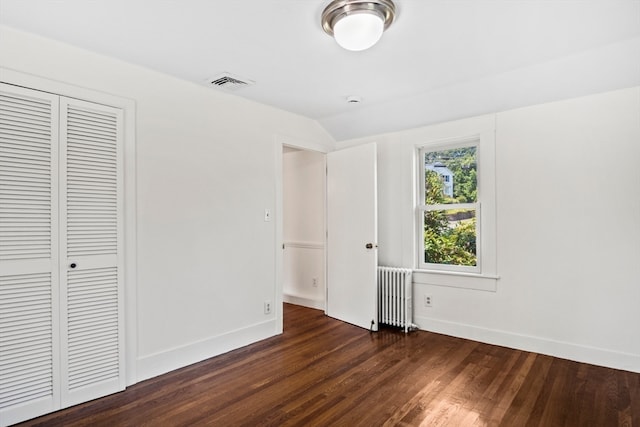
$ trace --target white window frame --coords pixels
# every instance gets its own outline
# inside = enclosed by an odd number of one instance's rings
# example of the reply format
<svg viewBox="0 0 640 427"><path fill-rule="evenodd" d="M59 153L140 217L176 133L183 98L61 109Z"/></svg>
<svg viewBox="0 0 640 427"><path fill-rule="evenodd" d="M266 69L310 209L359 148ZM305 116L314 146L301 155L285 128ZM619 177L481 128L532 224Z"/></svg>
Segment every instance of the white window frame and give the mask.
<svg viewBox="0 0 640 427"><path fill-rule="evenodd" d="M480 171L481 167L480 156L480 138L477 136L472 138L459 139L447 142L434 143L417 146L417 152L418 192L416 196L416 227L418 242L417 265L420 270L427 270L482 274L482 249L481 192ZM476 213L476 266L455 265L451 264L429 263L424 261L424 212L444 210L449 209L474 209ZM425 186L425 180L424 153L442 151L468 147L475 147L476 151L477 177L477 200L473 203L459 203L428 205L424 204Z"/></svg>

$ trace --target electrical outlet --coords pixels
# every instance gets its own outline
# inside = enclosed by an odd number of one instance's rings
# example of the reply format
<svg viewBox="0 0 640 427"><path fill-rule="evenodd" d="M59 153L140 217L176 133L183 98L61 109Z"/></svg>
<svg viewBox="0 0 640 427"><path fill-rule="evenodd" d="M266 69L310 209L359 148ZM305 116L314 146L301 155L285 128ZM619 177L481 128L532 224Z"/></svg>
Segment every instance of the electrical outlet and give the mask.
<svg viewBox="0 0 640 427"><path fill-rule="evenodd" d="M424 306L427 307L432 307L433 300L431 295L424 295Z"/></svg>
<svg viewBox="0 0 640 427"><path fill-rule="evenodd" d="M318 279L317 277L313 277L312 280L312 285L313 287L317 287L318 285Z"/></svg>
<svg viewBox="0 0 640 427"><path fill-rule="evenodd" d="M264 314L270 314L272 309L271 301L268 300L264 302Z"/></svg>

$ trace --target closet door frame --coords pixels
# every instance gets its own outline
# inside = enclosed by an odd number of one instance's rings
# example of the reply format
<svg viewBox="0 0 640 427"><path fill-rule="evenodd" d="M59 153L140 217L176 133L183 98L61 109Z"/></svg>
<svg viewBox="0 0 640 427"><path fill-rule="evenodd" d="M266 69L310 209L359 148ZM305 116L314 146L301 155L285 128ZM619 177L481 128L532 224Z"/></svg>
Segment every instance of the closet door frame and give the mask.
<svg viewBox="0 0 640 427"><path fill-rule="evenodd" d="M136 290L137 286L136 259L136 190L135 125L135 101L101 92L47 79L5 68L0 66L0 81L4 83L95 103L122 109L124 117L123 124L123 187L124 192L123 197L124 202L123 217L124 239L124 279L125 287L124 291L125 307L124 315L125 321L125 363L126 387L137 382L136 366L137 362L137 309Z"/></svg>

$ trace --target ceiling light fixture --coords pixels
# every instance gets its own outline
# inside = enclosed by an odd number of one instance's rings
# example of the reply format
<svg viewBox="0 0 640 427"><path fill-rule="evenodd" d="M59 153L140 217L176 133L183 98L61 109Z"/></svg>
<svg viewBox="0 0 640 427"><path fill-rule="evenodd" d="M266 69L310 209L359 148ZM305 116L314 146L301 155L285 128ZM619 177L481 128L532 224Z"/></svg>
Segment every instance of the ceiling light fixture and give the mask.
<svg viewBox="0 0 640 427"><path fill-rule="evenodd" d="M395 6L392 0L334 0L323 10L321 21L324 31L335 39L340 46L350 51L359 51L367 49L376 44L381 37L383 32L390 26L395 17Z"/></svg>

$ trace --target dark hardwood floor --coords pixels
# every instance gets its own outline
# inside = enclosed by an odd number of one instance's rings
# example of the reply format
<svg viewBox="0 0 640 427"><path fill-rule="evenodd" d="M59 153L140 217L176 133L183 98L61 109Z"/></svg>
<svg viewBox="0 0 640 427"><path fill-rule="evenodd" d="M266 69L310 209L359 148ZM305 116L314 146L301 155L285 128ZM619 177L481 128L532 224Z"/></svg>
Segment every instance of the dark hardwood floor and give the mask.
<svg viewBox="0 0 640 427"><path fill-rule="evenodd" d="M27 426L281 426L578 426L640 426L640 374L594 366L421 331L408 334L389 329L374 333L325 317L322 312L286 304L284 334L132 386L123 392L20 424Z"/></svg>

